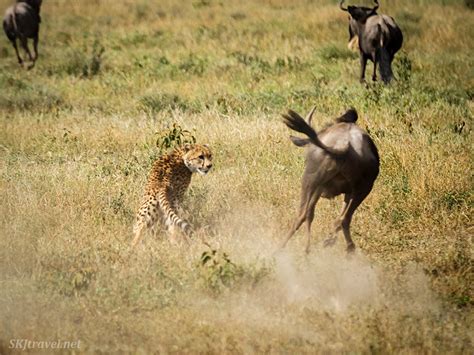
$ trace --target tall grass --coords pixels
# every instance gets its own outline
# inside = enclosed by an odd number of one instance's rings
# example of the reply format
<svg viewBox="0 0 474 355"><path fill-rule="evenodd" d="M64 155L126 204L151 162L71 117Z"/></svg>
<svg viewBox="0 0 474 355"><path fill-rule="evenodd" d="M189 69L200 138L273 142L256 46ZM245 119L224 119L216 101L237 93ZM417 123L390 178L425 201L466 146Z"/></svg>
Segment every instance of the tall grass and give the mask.
<svg viewBox="0 0 474 355"><path fill-rule="evenodd" d="M355 352L462 353L472 352L472 204L473 14L462 1L381 1L381 11L393 15L405 33L405 44L394 62L395 83L388 87L370 83L367 88L358 83L358 56L346 49L347 20L334 1L128 1L56 1L43 2L39 61L32 71L21 70L14 58L14 50L3 36L0 46L0 353L10 353L10 339L81 341L81 351L253 353ZM327 235L340 208L340 199L318 203L312 252L305 257L302 236L297 234L286 251L273 254L297 211L300 179L304 165L303 152L291 144L279 114L288 108L304 113L316 104L315 126L320 127L352 105L359 111L359 123L371 134L379 149L382 166L374 190L355 214L352 229L358 252L351 258L345 257L342 237L333 249L323 249L320 241ZM163 230L147 235L140 247L130 251L131 227L150 165L160 151L156 140L176 124L213 148L215 163L210 175L194 177L182 211L197 229L197 239L191 246L172 244ZM202 236L210 242L212 250L198 242ZM0 0L1 9L10 3Z"/></svg>

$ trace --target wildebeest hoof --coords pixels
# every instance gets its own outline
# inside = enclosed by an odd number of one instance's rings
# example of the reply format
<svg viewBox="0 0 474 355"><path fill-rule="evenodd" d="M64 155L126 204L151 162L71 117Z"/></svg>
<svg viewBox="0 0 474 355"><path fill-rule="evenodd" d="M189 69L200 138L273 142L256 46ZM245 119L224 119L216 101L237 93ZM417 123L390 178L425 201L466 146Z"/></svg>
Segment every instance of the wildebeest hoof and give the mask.
<svg viewBox="0 0 474 355"><path fill-rule="evenodd" d="M355 250L355 246L353 243L348 245L346 250L348 254L349 253L352 254Z"/></svg>
<svg viewBox="0 0 474 355"><path fill-rule="evenodd" d="M285 249L288 241L286 239L286 241L281 244L280 243L279 250L281 250Z"/></svg>
<svg viewBox="0 0 474 355"><path fill-rule="evenodd" d="M325 248L330 247L334 245L336 241L336 238L329 238L323 241L323 245Z"/></svg>

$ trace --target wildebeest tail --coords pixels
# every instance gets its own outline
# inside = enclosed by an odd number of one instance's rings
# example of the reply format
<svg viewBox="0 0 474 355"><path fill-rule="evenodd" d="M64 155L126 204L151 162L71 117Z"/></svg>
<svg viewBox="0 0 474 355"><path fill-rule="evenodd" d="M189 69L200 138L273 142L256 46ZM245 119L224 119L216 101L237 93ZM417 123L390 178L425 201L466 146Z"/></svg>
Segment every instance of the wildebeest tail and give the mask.
<svg viewBox="0 0 474 355"><path fill-rule="evenodd" d="M327 146L321 142L315 130L297 113L291 110L288 110L287 114L283 114L284 122L287 126L289 128L295 131L305 134L309 139L309 140L294 137L290 137L293 143L298 146L303 146L310 142L329 153L335 155L342 155L347 151L340 151Z"/></svg>
<svg viewBox="0 0 474 355"><path fill-rule="evenodd" d="M393 77L393 74L391 66L391 61L392 59L390 54L386 48L384 34L379 23L379 29L378 33L380 34L379 45L376 51L376 60L379 64L379 72L383 82L387 85Z"/></svg>
<svg viewBox="0 0 474 355"><path fill-rule="evenodd" d="M393 74L391 66L391 57L389 53L386 48L383 47L378 49L376 54L378 58L377 59L377 60L379 64L379 70L382 81L386 84L388 84L391 80L393 78Z"/></svg>

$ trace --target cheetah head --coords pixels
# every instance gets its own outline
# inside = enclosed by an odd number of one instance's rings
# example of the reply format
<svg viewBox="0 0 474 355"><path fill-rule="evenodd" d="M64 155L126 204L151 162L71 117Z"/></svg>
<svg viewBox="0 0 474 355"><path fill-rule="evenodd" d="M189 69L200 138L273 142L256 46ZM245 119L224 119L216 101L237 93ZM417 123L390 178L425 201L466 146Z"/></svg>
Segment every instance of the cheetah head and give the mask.
<svg viewBox="0 0 474 355"><path fill-rule="evenodd" d="M212 154L208 145L192 144L185 144L183 148L184 152L183 156L183 160L186 166L192 173L197 172L202 175L204 175L208 173L212 166Z"/></svg>

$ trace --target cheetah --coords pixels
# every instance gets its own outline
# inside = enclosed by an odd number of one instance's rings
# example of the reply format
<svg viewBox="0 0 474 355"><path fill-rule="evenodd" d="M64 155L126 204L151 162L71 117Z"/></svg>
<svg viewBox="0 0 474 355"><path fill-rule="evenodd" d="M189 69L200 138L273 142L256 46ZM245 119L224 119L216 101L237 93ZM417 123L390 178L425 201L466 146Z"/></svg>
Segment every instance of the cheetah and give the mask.
<svg viewBox="0 0 474 355"><path fill-rule="evenodd" d="M133 228L134 237L131 246L135 246L140 240L143 233L149 228L153 227L159 217L165 222L169 232L174 233L177 226L183 231L186 238L192 234L192 229L188 222L180 218L177 214L177 209L182 198L191 181L192 173L198 172L201 176L207 174L212 166L212 154L208 145L192 144L185 144L162 156L155 161L152 167L145 190L144 196L140 207L137 213L135 224Z"/></svg>

